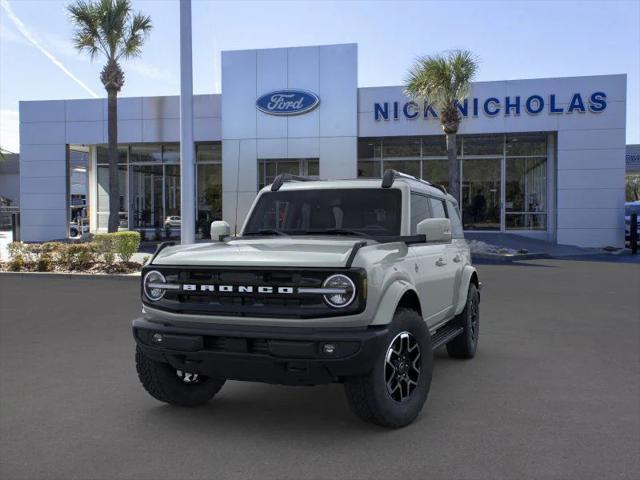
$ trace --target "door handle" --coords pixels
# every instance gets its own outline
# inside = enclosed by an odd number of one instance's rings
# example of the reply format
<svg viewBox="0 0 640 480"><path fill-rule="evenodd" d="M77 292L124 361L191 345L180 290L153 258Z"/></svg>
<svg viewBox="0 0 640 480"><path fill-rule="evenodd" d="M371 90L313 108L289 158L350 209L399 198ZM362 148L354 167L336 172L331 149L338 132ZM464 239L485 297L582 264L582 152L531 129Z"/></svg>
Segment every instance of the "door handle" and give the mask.
<svg viewBox="0 0 640 480"><path fill-rule="evenodd" d="M441 257L435 262L437 266L444 266L448 263L444 260L445 259Z"/></svg>
<svg viewBox="0 0 640 480"><path fill-rule="evenodd" d="M457 253L453 259L454 262L456 263L460 263L462 261L462 257L458 254Z"/></svg>

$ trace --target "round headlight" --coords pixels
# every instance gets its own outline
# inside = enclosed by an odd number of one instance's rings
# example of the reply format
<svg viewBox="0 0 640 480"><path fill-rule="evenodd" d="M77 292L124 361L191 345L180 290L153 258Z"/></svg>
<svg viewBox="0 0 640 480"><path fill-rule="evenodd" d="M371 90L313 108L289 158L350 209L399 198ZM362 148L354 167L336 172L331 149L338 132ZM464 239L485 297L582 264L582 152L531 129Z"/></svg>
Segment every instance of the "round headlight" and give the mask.
<svg viewBox="0 0 640 480"><path fill-rule="evenodd" d="M326 278L322 288L333 291L323 294L326 303L335 308L342 308L347 306L352 303L356 295L356 288L352 280L347 276L340 274L336 274Z"/></svg>
<svg viewBox="0 0 640 480"><path fill-rule="evenodd" d="M164 297L166 290L160 286L166 283L165 277L159 272L154 270L147 273L144 278L143 282L143 286L144 292L147 298L152 301L157 301Z"/></svg>

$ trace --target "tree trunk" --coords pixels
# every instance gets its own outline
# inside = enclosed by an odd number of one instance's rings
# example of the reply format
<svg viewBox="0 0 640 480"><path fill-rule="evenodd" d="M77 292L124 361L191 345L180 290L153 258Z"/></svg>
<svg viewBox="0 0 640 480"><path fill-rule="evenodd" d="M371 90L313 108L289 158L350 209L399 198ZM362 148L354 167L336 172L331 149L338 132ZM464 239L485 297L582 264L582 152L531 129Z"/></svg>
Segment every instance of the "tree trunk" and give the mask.
<svg viewBox="0 0 640 480"><path fill-rule="evenodd" d="M109 209L108 232L117 232L119 224L120 195L119 188L118 162L117 135L117 90L111 88L108 92L108 149L109 171Z"/></svg>
<svg viewBox="0 0 640 480"><path fill-rule="evenodd" d="M457 134L455 133L446 134L448 165L449 192L458 202L461 210L460 185L460 166L457 155Z"/></svg>

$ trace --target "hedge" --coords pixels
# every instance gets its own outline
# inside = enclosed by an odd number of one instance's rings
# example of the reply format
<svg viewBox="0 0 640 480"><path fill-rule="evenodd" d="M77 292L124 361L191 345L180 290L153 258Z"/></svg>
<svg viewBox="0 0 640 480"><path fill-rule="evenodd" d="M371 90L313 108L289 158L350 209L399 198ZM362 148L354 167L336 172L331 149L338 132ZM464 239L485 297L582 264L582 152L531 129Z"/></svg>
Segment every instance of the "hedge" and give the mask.
<svg viewBox="0 0 640 480"><path fill-rule="evenodd" d="M123 267L130 262L132 255L137 252L140 245L140 234L136 232L122 232L99 234L95 235L92 242L80 243L71 243L49 242L41 244L27 244L19 242L13 242L8 246L9 258L5 268L14 271L26 270L51 271L57 268L65 270L88 270L100 264L104 264L108 270L115 266L116 255L123 262L119 268L133 268L133 266Z"/></svg>

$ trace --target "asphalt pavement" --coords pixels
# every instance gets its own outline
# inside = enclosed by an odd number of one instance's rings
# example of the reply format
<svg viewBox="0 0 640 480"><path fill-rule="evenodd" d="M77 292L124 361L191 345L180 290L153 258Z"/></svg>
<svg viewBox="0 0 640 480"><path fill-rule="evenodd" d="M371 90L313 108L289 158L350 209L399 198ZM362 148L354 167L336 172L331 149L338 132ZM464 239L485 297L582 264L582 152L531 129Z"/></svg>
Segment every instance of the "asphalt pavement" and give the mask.
<svg viewBox="0 0 640 480"><path fill-rule="evenodd" d="M482 291L480 347L476 358L470 361L450 360L443 351L437 352L431 393L423 412L414 424L399 430L388 430L363 423L350 413L341 386L291 387L229 382L208 406L190 410L162 405L144 392L135 373L130 322L140 311L137 280L75 279L0 275L0 478L5 479L369 479L640 479L640 264L582 260L542 260L502 265L480 265Z"/></svg>

